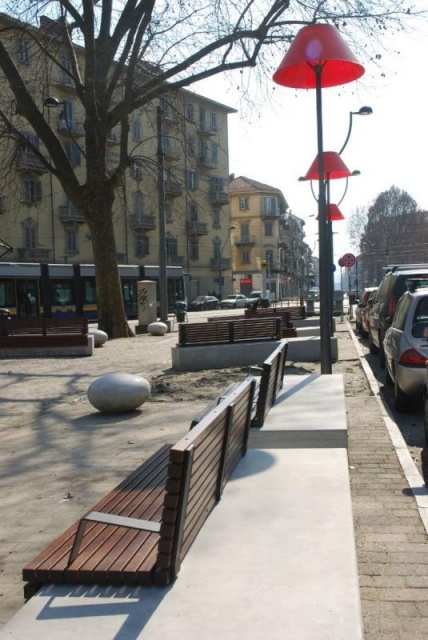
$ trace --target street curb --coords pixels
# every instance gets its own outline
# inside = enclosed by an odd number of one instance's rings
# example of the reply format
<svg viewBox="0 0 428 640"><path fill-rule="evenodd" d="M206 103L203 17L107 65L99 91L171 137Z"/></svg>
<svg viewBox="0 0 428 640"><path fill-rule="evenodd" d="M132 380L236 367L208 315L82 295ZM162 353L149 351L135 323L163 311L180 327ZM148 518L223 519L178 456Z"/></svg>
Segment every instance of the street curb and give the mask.
<svg viewBox="0 0 428 640"><path fill-rule="evenodd" d="M346 318L346 323L364 371L374 396L378 403L383 420L387 429L401 466L404 474L415 499L421 519L427 534L428 534L428 490L423 479L418 470L412 458L402 435L391 411L384 402L380 393L379 384L365 358L365 355L351 325Z"/></svg>

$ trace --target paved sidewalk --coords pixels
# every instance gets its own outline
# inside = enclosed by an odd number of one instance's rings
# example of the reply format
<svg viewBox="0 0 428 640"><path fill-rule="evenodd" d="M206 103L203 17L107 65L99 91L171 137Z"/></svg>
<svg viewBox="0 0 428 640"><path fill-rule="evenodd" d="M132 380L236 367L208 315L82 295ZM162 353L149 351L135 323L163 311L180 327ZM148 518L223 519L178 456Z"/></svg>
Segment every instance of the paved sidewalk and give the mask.
<svg viewBox="0 0 428 640"><path fill-rule="evenodd" d="M22 604L21 567L47 542L84 511L84 505L92 504L141 460L165 442L172 442L188 429L189 421L206 402L155 403L127 420L102 417L92 411L86 397L87 385L96 377L115 370L134 372L149 378L171 368L170 349L176 342L176 334L163 337L142 336L134 340L113 341L86 359L7 361L0 363L0 387L2 446L0 454L1 478L0 518L2 523L0 538L0 624L4 624ZM375 381L366 367L363 373L357 341L353 341L348 323L336 322L339 345L339 364L333 366L333 373L340 369L344 376L349 435L349 463L365 640L416 640L428 638L428 538L424 524L428 505L426 492L393 422L380 401ZM50 522L55 510L55 522Z"/></svg>

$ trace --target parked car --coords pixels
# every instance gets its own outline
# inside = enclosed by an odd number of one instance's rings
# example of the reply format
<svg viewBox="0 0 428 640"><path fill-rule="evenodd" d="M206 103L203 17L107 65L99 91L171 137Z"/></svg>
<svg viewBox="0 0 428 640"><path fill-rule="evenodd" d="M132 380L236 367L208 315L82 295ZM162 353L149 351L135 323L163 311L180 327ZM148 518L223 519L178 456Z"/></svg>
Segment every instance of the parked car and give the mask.
<svg viewBox="0 0 428 640"><path fill-rule="evenodd" d="M245 308L247 303L247 299L245 295L241 294L231 294L222 299L220 303L220 308Z"/></svg>
<svg viewBox="0 0 428 640"><path fill-rule="evenodd" d="M308 299L315 300L313 301L318 301L320 296L320 288L318 287L310 287L308 291Z"/></svg>
<svg viewBox="0 0 428 640"><path fill-rule="evenodd" d="M378 287L369 287L364 289L363 290L361 296L357 305L355 309L355 314L356 330L359 335L363 336L367 336L368 328L368 313L369 305L373 300Z"/></svg>
<svg viewBox="0 0 428 640"><path fill-rule="evenodd" d="M412 407L416 398L420 398L423 394L426 374L426 363L428 359L428 286L404 292L398 303L391 325L387 330L383 344L386 364L385 377L386 384L394 384L394 399L395 409L400 412Z"/></svg>
<svg viewBox="0 0 428 640"><path fill-rule="evenodd" d="M379 353L381 366L385 367L385 359L383 347L383 341L385 337L386 330L390 327L395 310L399 299L402 295L409 287L410 279L415 277L420 278L421 283L428 285L428 264L401 264L387 267L385 274L380 284L369 313L369 325L368 337L370 354Z"/></svg>
<svg viewBox="0 0 428 640"><path fill-rule="evenodd" d="M425 377L423 391L423 396L424 416L424 424L425 436L426 444L428 444L428 363L425 370Z"/></svg>
<svg viewBox="0 0 428 640"><path fill-rule="evenodd" d="M220 301L215 297L206 295L207 296L198 296L190 303L189 308L190 311L197 311L218 309L220 305Z"/></svg>
<svg viewBox="0 0 428 640"><path fill-rule="evenodd" d="M270 292L266 292L266 296L263 296L263 291L256 290L251 292L247 298L247 302L246 307L249 308L253 308L257 305L258 307L265 308L270 307L271 302L274 298L274 294Z"/></svg>

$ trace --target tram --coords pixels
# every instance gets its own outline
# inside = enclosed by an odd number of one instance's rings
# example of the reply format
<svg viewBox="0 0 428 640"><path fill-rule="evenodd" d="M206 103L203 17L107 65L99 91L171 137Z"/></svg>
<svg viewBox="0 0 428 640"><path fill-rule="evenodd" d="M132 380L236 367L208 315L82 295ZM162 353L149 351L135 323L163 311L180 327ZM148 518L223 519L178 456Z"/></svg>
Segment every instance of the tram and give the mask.
<svg viewBox="0 0 428 640"><path fill-rule="evenodd" d="M93 320L97 320L97 310L95 276L95 268L93 264L59 264L0 262L0 308L8 308L12 317L67 317L80 316ZM157 282L157 294L159 303L159 266L151 265L119 265L119 272L126 316L130 319L138 318L137 297L137 282L143 280L153 280ZM177 302L186 300L185 277L182 267L167 266L168 303L169 311L174 312Z"/></svg>

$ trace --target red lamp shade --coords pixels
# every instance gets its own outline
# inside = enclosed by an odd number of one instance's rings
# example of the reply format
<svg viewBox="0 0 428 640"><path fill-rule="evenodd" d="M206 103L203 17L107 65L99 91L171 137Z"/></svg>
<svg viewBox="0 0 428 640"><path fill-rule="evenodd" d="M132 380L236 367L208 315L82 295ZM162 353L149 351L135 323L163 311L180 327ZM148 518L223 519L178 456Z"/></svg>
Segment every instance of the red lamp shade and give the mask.
<svg viewBox="0 0 428 640"><path fill-rule="evenodd" d="M327 215L326 217L327 221L331 221L332 222L342 220L346 219L345 218L336 204L330 204L328 205L327 206ZM316 220L320 219L317 215Z"/></svg>
<svg viewBox="0 0 428 640"><path fill-rule="evenodd" d="M359 63L341 36L337 28L328 24L311 24L302 28L297 34L273 77L274 82L283 86L308 89L316 87L316 75L313 68L322 66L321 79L321 87L328 87L340 85L354 81L363 75L365 71L364 67Z"/></svg>
<svg viewBox="0 0 428 640"><path fill-rule="evenodd" d="M324 180L331 179L335 179L347 177L351 177L352 173L345 164L337 152L328 151L323 153L323 162ZM305 180L319 180L319 175L318 156L317 156L305 176Z"/></svg>

